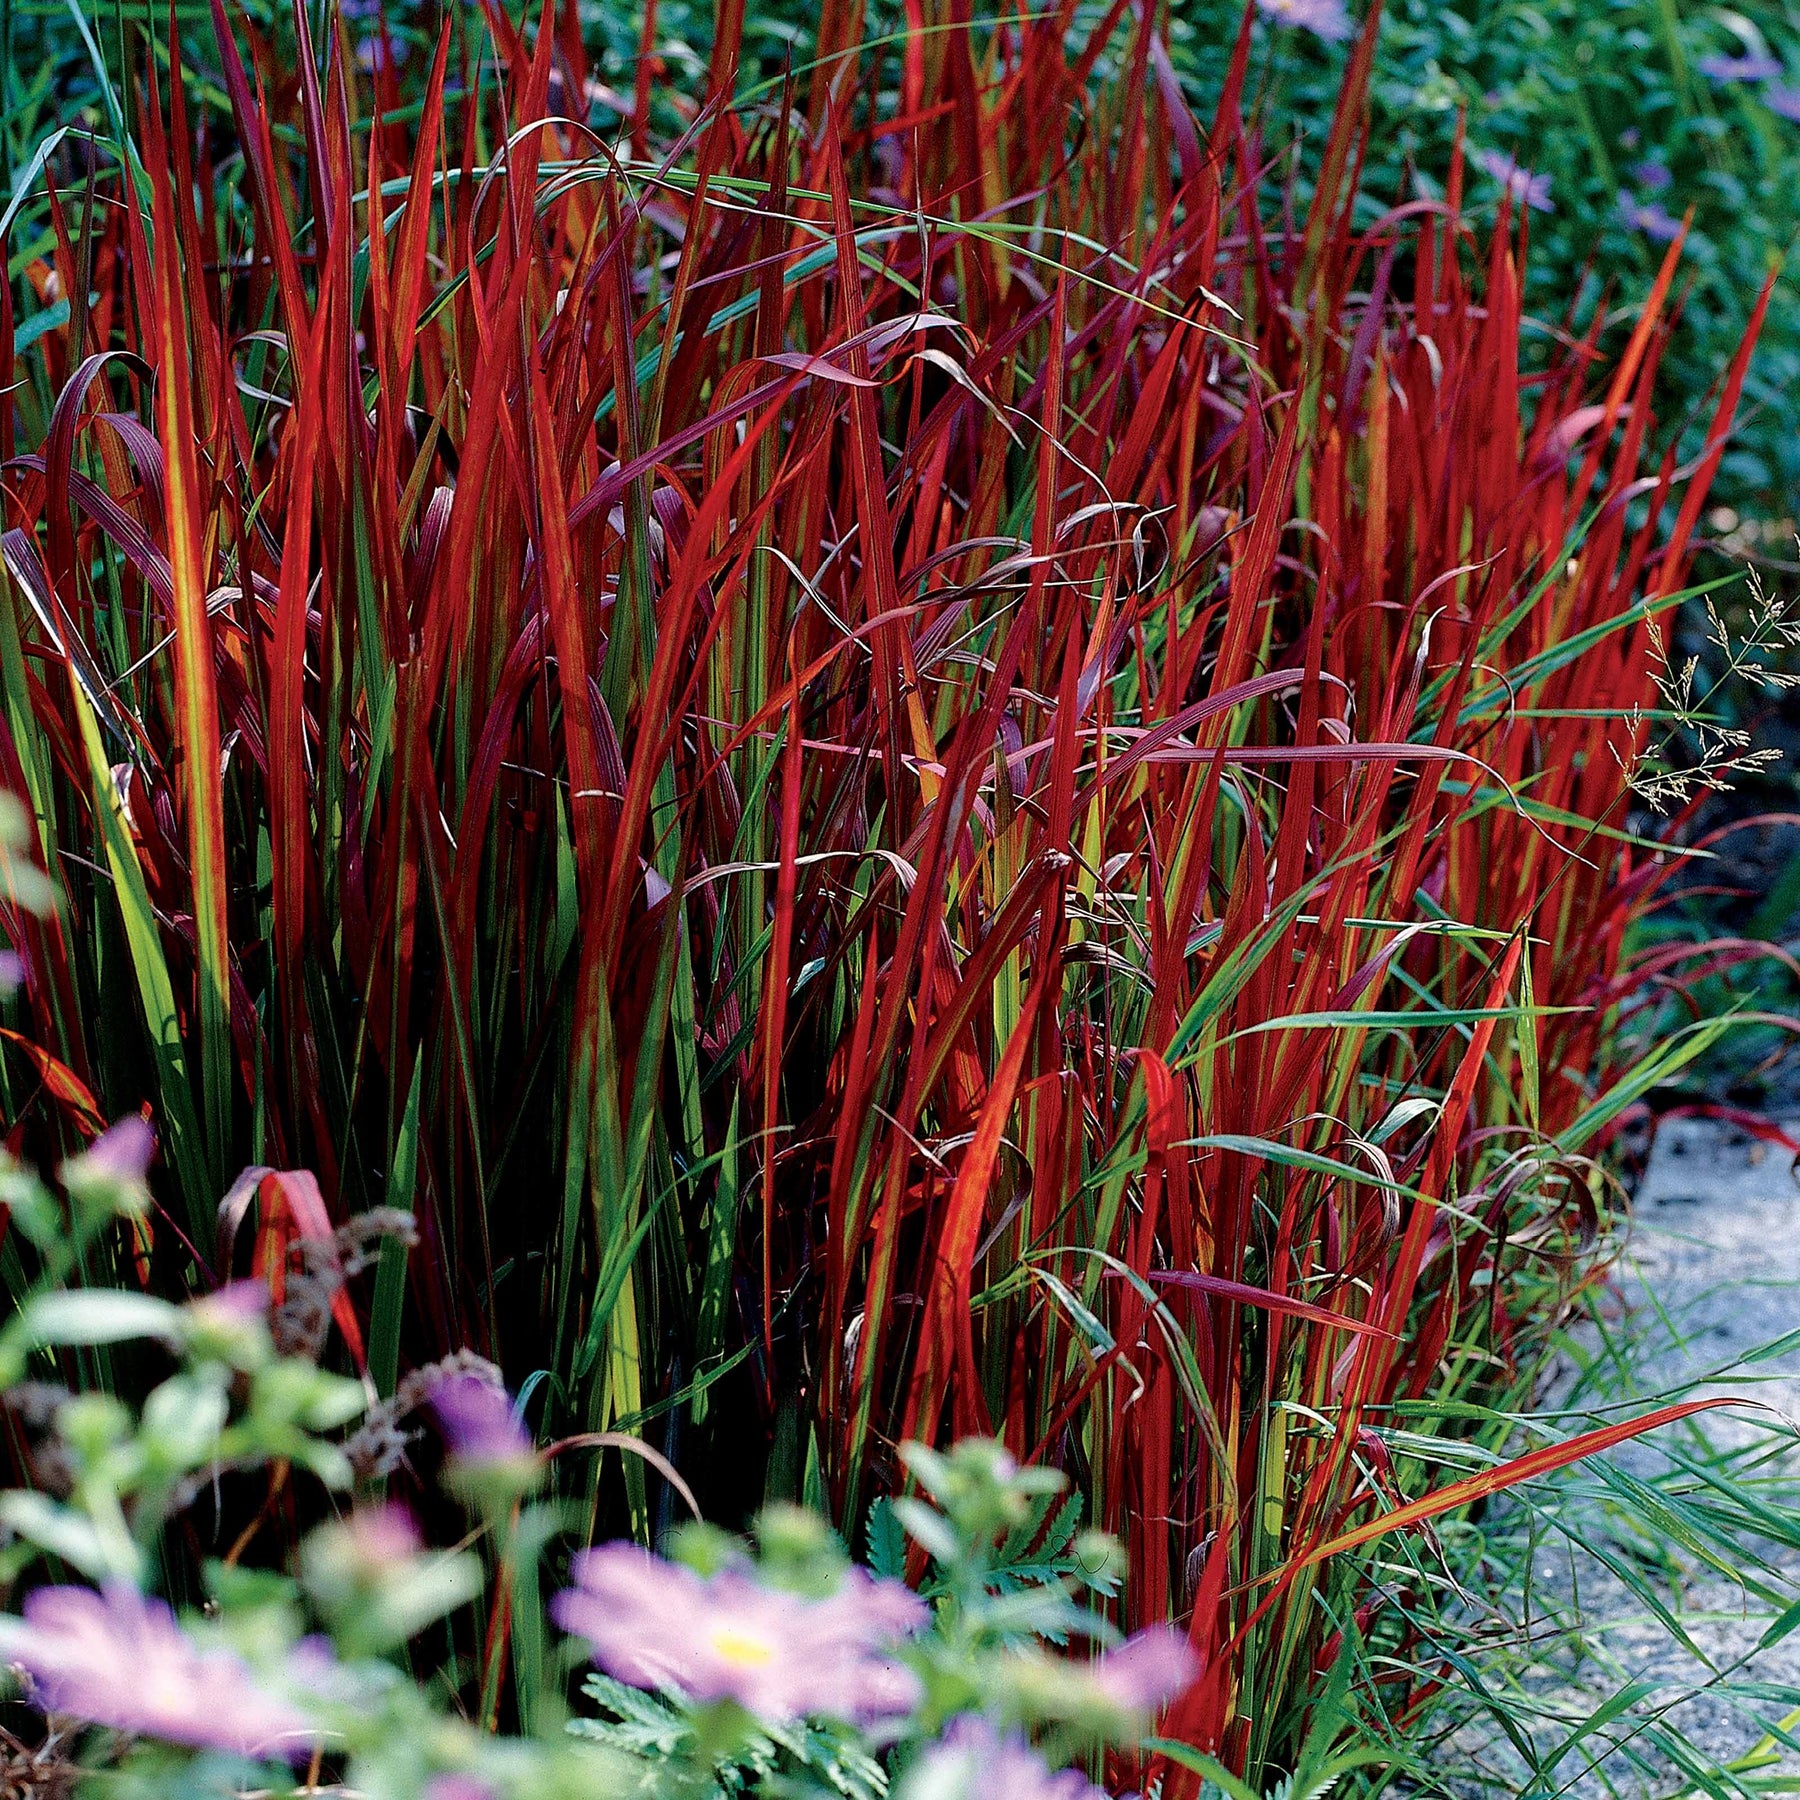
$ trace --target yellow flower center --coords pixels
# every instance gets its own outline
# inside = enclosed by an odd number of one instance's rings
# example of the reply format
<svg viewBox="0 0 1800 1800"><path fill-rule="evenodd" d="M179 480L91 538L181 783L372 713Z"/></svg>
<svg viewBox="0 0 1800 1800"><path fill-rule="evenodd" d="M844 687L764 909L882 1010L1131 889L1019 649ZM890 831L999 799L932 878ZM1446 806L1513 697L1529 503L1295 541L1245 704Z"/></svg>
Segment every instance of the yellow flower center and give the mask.
<svg viewBox="0 0 1800 1800"><path fill-rule="evenodd" d="M140 1704L157 1713L182 1711L189 1696L189 1684L180 1672L161 1667L152 1661L142 1671L138 1697Z"/></svg>
<svg viewBox="0 0 1800 1800"><path fill-rule="evenodd" d="M710 1638L715 1651L728 1662L740 1668L755 1669L765 1666L773 1659L773 1649L765 1640L740 1630L725 1626L714 1630Z"/></svg>

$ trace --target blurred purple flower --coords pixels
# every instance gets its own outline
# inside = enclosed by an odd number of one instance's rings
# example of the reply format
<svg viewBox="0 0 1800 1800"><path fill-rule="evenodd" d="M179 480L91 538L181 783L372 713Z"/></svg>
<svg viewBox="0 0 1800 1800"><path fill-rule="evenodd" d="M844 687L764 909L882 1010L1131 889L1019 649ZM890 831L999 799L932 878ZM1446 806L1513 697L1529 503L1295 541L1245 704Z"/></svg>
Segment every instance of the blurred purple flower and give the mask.
<svg viewBox="0 0 1800 1800"><path fill-rule="evenodd" d="M1766 105L1779 116L1790 121L1800 122L1800 88L1785 86L1774 86L1765 90L1762 97Z"/></svg>
<svg viewBox="0 0 1800 1800"><path fill-rule="evenodd" d="M1356 27L1342 0L1256 0L1257 11L1272 25L1306 30L1328 42L1339 42L1354 36Z"/></svg>
<svg viewBox="0 0 1800 1800"><path fill-rule="evenodd" d="M1667 165L1653 159L1645 159L1631 165L1626 172L1639 187L1652 192L1664 191L1672 184L1673 174Z"/></svg>
<svg viewBox="0 0 1800 1800"><path fill-rule="evenodd" d="M25 979L25 965L23 959L16 950L0 950L0 991L9 992L17 988Z"/></svg>
<svg viewBox="0 0 1800 1800"><path fill-rule="evenodd" d="M342 1523L343 1541L371 1570L384 1570L391 1574L423 1548L420 1532L411 1512L405 1505L396 1501L355 1508Z"/></svg>
<svg viewBox="0 0 1800 1800"><path fill-rule="evenodd" d="M464 1372L445 1377L431 1389L430 1400L443 1431L451 1457L466 1468L518 1463L534 1457L535 1448L504 1388L475 1374Z"/></svg>
<svg viewBox="0 0 1800 1800"><path fill-rule="evenodd" d="M902 1795L930 1795L932 1800L1107 1800L1107 1796L1078 1769L1051 1770L1022 1736L999 1736L987 1719L966 1713L952 1720L936 1743L924 1752Z"/></svg>
<svg viewBox="0 0 1800 1800"><path fill-rule="evenodd" d="M551 1614L564 1629L587 1639L597 1666L621 1681L649 1689L673 1690L698 1703L733 1700L759 1719L777 1723L811 1715L868 1723L906 1712L919 1697L916 1677L887 1654L896 1641L922 1628L928 1615L923 1602L900 1584L851 1569L836 1592L818 1601L764 1586L744 1568L727 1568L708 1578L621 1541L586 1551L574 1563L575 1586L554 1596Z"/></svg>
<svg viewBox="0 0 1800 1800"><path fill-rule="evenodd" d="M1621 191L1618 197L1618 209L1628 228L1642 232L1656 242L1671 242L1681 233L1681 222L1659 204L1639 200L1628 192Z"/></svg>
<svg viewBox="0 0 1800 1800"><path fill-rule="evenodd" d="M62 1162L58 1172L63 1185L77 1201L141 1211L149 1205L147 1173L157 1142L152 1128L141 1115L129 1114L113 1123L80 1153Z"/></svg>
<svg viewBox="0 0 1800 1800"><path fill-rule="evenodd" d="M1548 173L1537 174L1519 165L1514 157L1491 150L1480 150L1475 153L1473 159L1480 168L1507 190L1514 202L1541 211L1553 211L1554 207L1550 197L1551 178Z"/></svg>
<svg viewBox="0 0 1800 1800"><path fill-rule="evenodd" d="M435 1775L424 1789L424 1800L498 1800L496 1791L488 1782L477 1776L464 1772L453 1772Z"/></svg>
<svg viewBox="0 0 1800 1800"><path fill-rule="evenodd" d="M117 1583L102 1592L71 1586L38 1589L26 1599L23 1619L0 1619L0 1660L24 1670L32 1702L46 1712L64 1713L130 1734L186 1745L296 1761L309 1755L318 1735L298 1708L259 1687L246 1663L227 1649L204 1650L194 1643L165 1604Z"/></svg>
<svg viewBox="0 0 1800 1800"><path fill-rule="evenodd" d="M383 68L396 69L408 60L411 45L404 38L396 42L387 36L371 34L359 40L356 47L356 55L359 66L366 72L373 73Z"/></svg>
<svg viewBox="0 0 1800 1800"><path fill-rule="evenodd" d="M208 1314L234 1324L250 1323L266 1317L271 1301L270 1292L266 1281L261 1276L230 1280L221 1287L190 1302L190 1310Z"/></svg>
<svg viewBox="0 0 1800 1800"><path fill-rule="evenodd" d="M1101 1656L1091 1667L1091 1676L1109 1700L1127 1712L1153 1714L1198 1678L1202 1664L1183 1633L1171 1625L1148 1627Z"/></svg>
<svg viewBox="0 0 1800 1800"><path fill-rule="evenodd" d="M1779 77L1784 71L1780 60L1765 54L1709 55L1698 60L1696 67L1703 76L1715 82L1752 82Z"/></svg>
<svg viewBox="0 0 1800 1800"><path fill-rule="evenodd" d="M155 1136L149 1124L141 1115L131 1114L116 1121L64 1167L65 1180L71 1171L96 1179L103 1179L122 1184L142 1184L155 1149Z"/></svg>

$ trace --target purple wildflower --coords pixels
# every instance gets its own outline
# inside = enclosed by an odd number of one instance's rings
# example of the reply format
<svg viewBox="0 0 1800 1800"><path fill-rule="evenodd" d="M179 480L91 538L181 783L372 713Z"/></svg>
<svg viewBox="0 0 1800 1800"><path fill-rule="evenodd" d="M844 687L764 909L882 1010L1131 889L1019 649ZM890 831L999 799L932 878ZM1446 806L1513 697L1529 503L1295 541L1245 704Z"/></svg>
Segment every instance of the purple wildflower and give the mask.
<svg viewBox="0 0 1800 1800"><path fill-rule="evenodd" d="M1673 174L1668 166L1654 159L1644 159L1630 166L1626 172L1640 188L1650 192L1660 192L1667 189L1673 182Z"/></svg>
<svg viewBox="0 0 1800 1800"><path fill-rule="evenodd" d="M187 1635L168 1606L117 1583L102 1592L76 1587L39 1588L26 1599L23 1619L0 1619L0 1659L24 1670L33 1702L47 1712L65 1713L130 1734L189 1746L298 1760L310 1753L317 1734L298 1708L259 1687L246 1663L228 1649L203 1650Z"/></svg>
<svg viewBox="0 0 1800 1800"><path fill-rule="evenodd" d="M1800 123L1800 88L1783 85L1771 87L1765 90L1762 97L1769 109L1786 120Z"/></svg>
<svg viewBox="0 0 1800 1800"><path fill-rule="evenodd" d="M1639 200L1627 192L1621 191L1618 197L1618 210L1629 229L1642 232L1655 241L1667 243L1674 240L1681 232L1681 222L1657 203Z"/></svg>
<svg viewBox="0 0 1800 1800"><path fill-rule="evenodd" d="M1340 42L1354 36L1356 27L1342 0L1256 0L1257 9L1271 25L1307 30L1326 42Z"/></svg>
<svg viewBox="0 0 1800 1800"><path fill-rule="evenodd" d="M1746 54L1736 55L1714 55L1699 59L1696 66L1702 75L1715 82L1756 82L1780 76L1784 71L1780 61L1768 54Z"/></svg>
<svg viewBox="0 0 1800 1800"><path fill-rule="evenodd" d="M1541 211L1553 211L1554 207L1550 197L1551 178L1548 173L1537 174L1519 165L1514 157L1491 150L1482 150L1475 153L1473 160L1493 179L1505 188L1514 202Z"/></svg>
<svg viewBox="0 0 1800 1800"><path fill-rule="evenodd" d="M895 1641L922 1628L927 1616L923 1602L898 1583L851 1570L834 1593L820 1600L766 1587L742 1567L728 1567L707 1579L623 1541L587 1551L575 1561L575 1585L552 1600L552 1614L563 1628L587 1639L597 1666L630 1685L677 1692L697 1703L733 1700L756 1717L775 1724L810 1715L868 1722L903 1714L918 1700L918 1684L912 1672L887 1654Z"/></svg>
<svg viewBox="0 0 1800 1800"><path fill-rule="evenodd" d="M433 1387L429 1398L443 1430L452 1459L467 1468L517 1463L534 1457L534 1446L504 1389L478 1375L466 1372L448 1376Z"/></svg>
<svg viewBox="0 0 1800 1800"><path fill-rule="evenodd" d="M0 950L0 992L9 992L21 985L25 978L25 965L23 959L16 950Z"/></svg>
<svg viewBox="0 0 1800 1800"><path fill-rule="evenodd" d="M1163 1625L1144 1629L1091 1664L1091 1677L1107 1698L1126 1712L1153 1714L1197 1679L1202 1664L1184 1634L1173 1626Z"/></svg>
<svg viewBox="0 0 1800 1800"><path fill-rule="evenodd" d="M1051 1770L1022 1736L999 1736L987 1719L965 1713L952 1721L935 1744L925 1751L902 1792L906 1800L1003 1800L1107 1800L1106 1794L1077 1769Z"/></svg>

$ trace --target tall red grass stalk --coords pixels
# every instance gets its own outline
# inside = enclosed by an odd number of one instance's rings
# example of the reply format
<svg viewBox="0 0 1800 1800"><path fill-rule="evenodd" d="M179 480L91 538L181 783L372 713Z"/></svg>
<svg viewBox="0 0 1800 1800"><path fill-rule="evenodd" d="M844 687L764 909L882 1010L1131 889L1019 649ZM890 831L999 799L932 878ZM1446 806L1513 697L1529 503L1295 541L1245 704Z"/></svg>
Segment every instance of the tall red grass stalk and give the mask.
<svg viewBox="0 0 1800 1800"><path fill-rule="evenodd" d="M1119 3L1080 48L1069 8L974 26L933 2L902 41L858 48L859 7L827 4L814 68L733 98L740 10L721 7L711 93L661 149L642 115L611 145L578 124L591 75L573 4L451 30L405 93L388 56L363 78L348 33L241 44L213 0L226 112L204 111L183 75L141 87L133 156L48 164L54 246L36 286L81 301L16 364L5 323L7 598L0 610L0 777L33 805L64 917L7 919L27 962L5 1092L14 1130L77 1133L144 1100L163 1132L165 1205L134 1279L211 1282L221 1187L244 1164L313 1168L334 1218L381 1201L416 1208L424 1242L363 1295L373 1377L465 1344L502 1359L548 1430L649 1431L727 1518L772 1490L818 1499L854 1531L901 1438L987 1431L1075 1473L1093 1518L1129 1541L1128 1618L1183 1618L1209 1662L1168 1729L1255 1776L1283 1765L1368 1578L1359 1543L1469 1499L1593 1446L1554 1450L1422 1501L1385 1428L1502 1391L1568 1299L1603 1190L1585 1154L1683 1042L1624 1077L1607 1037L1657 858L1625 833L1625 783L1655 697L1648 618L1672 603L1744 370L1731 369L1698 466L1660 454L1650 402L1680 243L1617 359L1572 329L1522 372L1519 219L1477 229L1450 195L1373 219L1355 208L1373 15L1298 217L1240 111L1251 26L1209 127L1189 116L1150 11ZM636 1461L594 1500L650 1531L656 1502ZM316 1220L277 1201L258 1218L265 1254Z"/></svg>

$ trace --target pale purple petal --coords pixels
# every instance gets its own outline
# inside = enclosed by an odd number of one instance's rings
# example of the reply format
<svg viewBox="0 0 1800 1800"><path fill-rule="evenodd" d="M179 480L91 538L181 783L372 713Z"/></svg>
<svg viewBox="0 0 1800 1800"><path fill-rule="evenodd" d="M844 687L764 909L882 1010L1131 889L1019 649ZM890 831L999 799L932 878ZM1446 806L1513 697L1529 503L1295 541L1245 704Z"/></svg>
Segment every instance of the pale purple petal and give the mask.
<svg viewBox="0 0 1800 1800"><path fill-rule="evenodd" d="M1779 116L1789 121L1800 122L1800 88L1785 85L1770 87L1764 91L1762 97L1766 105Z"/></svg>
<svg viewBox="0 0 1800 1800"><path fill-rule="evenodd" d="M1109 1699L1126 1711L1153 1714L1197 1679L1202 1664L1183 1633L1171 1625L1149 1627L1103 1655L1092 1666L1092 1677Z"/></svg>
<svg viewBox="0 0 1800 1800"><path fill-rule="evenodd" d="M832 1619L835 1628L854 1636L894 1641L917 1633L929 1623L930 1609L918 1595L897 1580L873 1578L865 1569L853 1568L847 1571L836 1594L815 1604L820 1617Z"/></svg>
<svg viewBox="0 0 1800 1800"><path fill-rule="evenodd" d="M336 1529L342 1530L344 1543L368 1566L389 1571L418 1554L422 1547L420 1532L410 1510L398 1501L356 1508Z"/></svg>
<svg viewBox="0 0 1800 1800"><path fill-rule="evenodd" d="M235 1324L247 1324L266 1317L271 1301L268 1285L260 1276L231 1280L210 1294L200 1296L190 1303L193 1311L212 1315Z"/></svg>
<svg viewBox="0 0 1800 1800"><path fill-rule="evenodd" d="M936 1743L923 1753L915 1774L916 1789L940 1800L1108 1800L1104 1793L1077 1769L1051 1770L1023 1737L998 1735L985 1718L966 1714L952 1720Z"/></svg>
<svg viewBox="0 0 1800 1800"><path fill-rule="evenodd" d="M498 1800L496 1790L487 1782L479 1777L463 1772L442 1773L430 1779L424 1791L424 1800Z"/></svg>
<svg viewBox="0 0 1800 1800"><path fill-rule="evenodd" d="M1667 189L1673 183L1673 174L1668 166L1653 159L1645 159L1631 165L1626 172L1634 182L1645 191L1659 192Z"/></svg>
<svg viewBox="0 0 1800 1800"><path fill-rule="evenodd" d="M1696 66L1702 75L1715 82L1753 82L1776 78L1784 72L1782 63L1774 57L1764 54L1709 55L1698 60Z"/></svg>
<svg viewBox="0 0 1800 1800"><path fill-rule="evenodd" d="M630 1544L613 1543L583 1553L574 1564L575 1586L553 1597L551 1613L561 1627L587 1640L597 1666L630 1685L678 1693L700 1704L730 1699L770 1723L818 1715L868 1722L905 1713L919 1697L916 1677L888 1653L897 1639L923 1626L926 1608L898 1583L875 1581L862 1571L851 1571L838 1591L818 1601L764 1586L744 1567L731 1567L705 1578Z"/></svg>
<svg viewBox="0 0 1800 1800"><path fill-rule="evenodd" d="M23 1620L0 1619L0 1659L23 1670L32 1702L46 1712L62 1713L131 1734L189 1746L297 1761L310 1754L317 1733L297 1707L260 1687L246 1664L228 1649L203 1649L188 1636L167 1606L121 1584L101 1592L77 1587L40 1588L26 1599Z"/></svg>
<svg viewBox="0 0 1800 1800"><path fill-rule="evenodd" d="M1356 27L1342 0L1256 0L1257 11L1273 25L1303 29L1328 42L1342 42L1355 34Z"/></svg>

